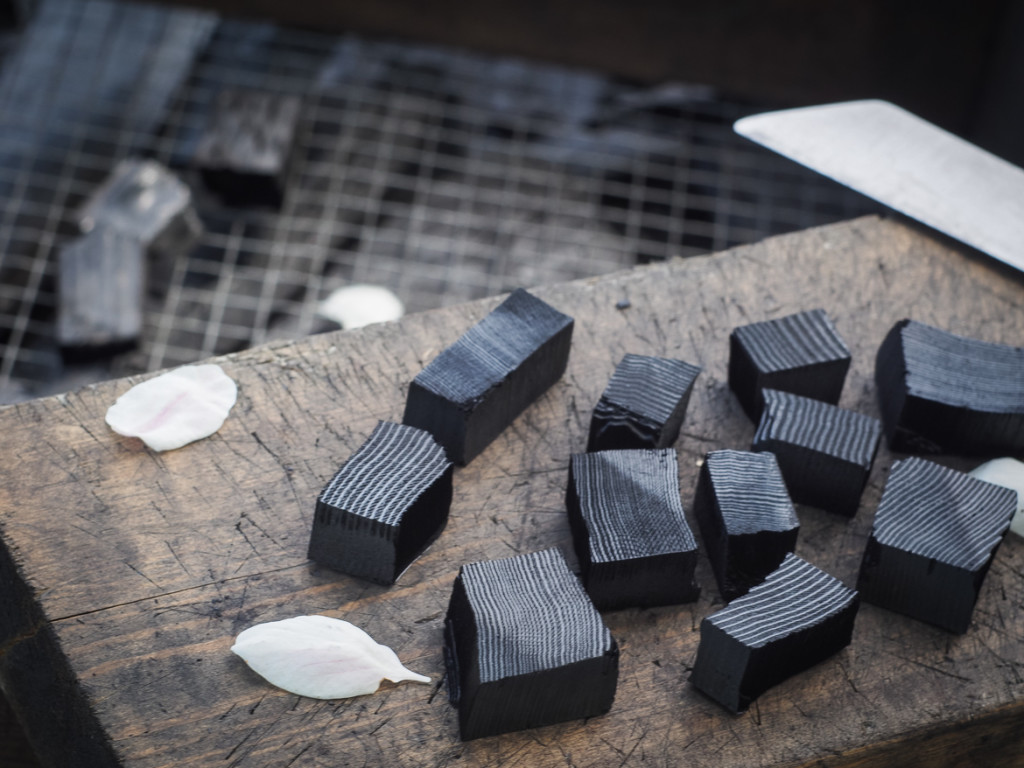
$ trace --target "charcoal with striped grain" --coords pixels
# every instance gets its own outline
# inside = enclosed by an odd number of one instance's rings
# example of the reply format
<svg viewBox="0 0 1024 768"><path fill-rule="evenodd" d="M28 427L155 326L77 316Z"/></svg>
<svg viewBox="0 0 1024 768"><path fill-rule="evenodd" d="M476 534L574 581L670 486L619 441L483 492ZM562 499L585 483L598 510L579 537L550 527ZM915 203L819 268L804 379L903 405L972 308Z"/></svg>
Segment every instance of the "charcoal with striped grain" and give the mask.
<svg viewBox="0 0 1024 768"><path fill-rule="evenodd" d="M764 393L765 407L752 443L752 451L768 451L774 453L793 502L813 506L850 517L856 514L881 438L881 424L877 419L814 399L768 389Z"/></svg>
<svg viewBox="0 0 1024 768"><path fill-rule="evenodd" d="M75 359L119 352L134 347L142 330L145 283L145 257L141 243L134 237L107 226L98 226L86 235L63 246L59 252L57 337L65 358Z"/></svg>
<svg viewBox="0 0 1024 768"><path fill-rule="evenodd" d="M187 257L203 232L203 226L194 208L190 188L167 168L152 160L129 158L120 162L106 180L90 195L77 214L80 229L87 234L97 227L105 227L116 230L139 241L146 252L146 283L148 291L155 296L164 295L171 280L178 260Z"/></svg>
<svg viewBox="0 0 1024 768"><path fill-rule="evenodd" d="M243 89L227 89L219 93L207 127L199 141L193 162L198 168L204 185L219 196L225 204L238 207L255 206L279 207L283 204L285 186L302 102L298 96Z"/></svg>
<svg viewBox="0 0 1024 768"><path fill-rule="evenodd" d="M587 448L588 452L615 449L656 449L669 448L677 439L685 414L694 382L701 371L700 367L680 360L631 354L627 354L618 365L592 414Z"/></svg>
<svg viewBox="0 0 1024 768"><path fill-rule="evenodd" d="M613 610L627 607L668 605L695 601L701 591L694 579L698 545L686 521L679 492L678 461L673 449L649 450L633 449L576 454L571 458L566 500L571 531L585 589L599 610Z"/></svg>
<svg viewBox="0 0 1024 768"><path fill-rule="evenodd" d="M462 565L454 584L445 621L444 654L450 702L457 707L461 739L466 740L604 714L612 707L618 678L618 645L557 548L508 558Z"/></svg>
<svg viewBox="0 0 1024 768"><path fill-rule="evenodd" d="M773 453L726 450L712 451L706 455L699 474L694 503L694 512L720 593L727 602L745 594L779 566L787 554L794 551L799 531L799 522L776 459Z"/></svg>
<svg viewBox="0 0 1024 768"><path fill-rule="evenodd" d="M764 406L763 390L769 388L801 395L833 404L838 403L851 360L851 353L824 309L815 309L735 328L730 335L728 374L729 385L750 419L757 424Z"/></svg>
<svg viewBox="0 0 1024 768"><path fill-rule="evenodd" d="M732 601L724 608L702 620L697 654L690 680L695 687L733 713L744 712L754 700L768 689L832 656L850 643L855 619L859 606L859 595L837 579L794 554L788 554L779 567L745 595Z"/></svg>
<svg viewBox="0 0 1024 768"><path fill-rule="evenodd" d="M966 455L996 456L1024 452L1024 348L971 339L905 318L892 327L880 347L876 359L875 377L887 442L893 450L909 453L946 453Z"/></svg>
<svg viewBox="0 0 1024 768"><path fill-rule="evenodd" d="M858 588L865 601L957 633L966 633L986 574L1015 514L1017 503L1015 491L915 456L894 463L882 495L860 568Z"/></svg>
<svg viewBox="0 0 1024 768"><path fill-rule="evenodd" d="M409 387L403 423L429 431L444 447L453 463L465 465L481 452L524 410L562 376L567 365L574 320L522 289L518 289L454 343L445 349L419 373Z"/></svg>
<svg viewBox="0 0 1024 768"><path fill-rule="evenodd" d="M428 433L412 427L381 421L360 448L337 471L317 499L308 552L308 556L320 565L381 584L392 585L405 569L438 537L446 524L452 498L452 467L443 450Z"/></svg>

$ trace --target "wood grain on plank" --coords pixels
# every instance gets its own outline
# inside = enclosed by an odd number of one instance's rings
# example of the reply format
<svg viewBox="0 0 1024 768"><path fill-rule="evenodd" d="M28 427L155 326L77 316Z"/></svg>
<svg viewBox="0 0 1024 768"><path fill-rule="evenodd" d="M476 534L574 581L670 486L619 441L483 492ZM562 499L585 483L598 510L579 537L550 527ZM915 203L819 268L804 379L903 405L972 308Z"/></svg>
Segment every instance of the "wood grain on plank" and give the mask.
<svg viewBox="0 0 1024 768"><path fill-rule="evenodd" d="M1005 734L1024 722L1024 542L1010 537L997 553L966 635L956 636L872 606L862 606L849 648L767 692L741 717L732 716L688 685L701 619L722 606L703 550L696 572L703 596L695 604L608 613L605 618L622 651L617 701L606 716L462 743L443 686L394 686L374 696L334 702L301 699L268 686L228 651L235 635L251 623L320 612L351 621L396 650L403 662L441 681L443 614L460 564L558 546L572 552L564 498L569 457L585 447L591 409L624 353L649 354L688 360L702 367L678 443L682 497L689 516L701 458L711 449L747 447L755 430L727 386L728 334L736 326L825 305L854 356L840 404L877 417L872 361L887 330L903 316L992 342L1017 343L1024 335L1024 281L1020 275L898 221L869 218L764 241L717 255L645 267L599 279L536 289L536 295L577 320L567 372L468 466L455 470L452 512L445 532L389 589L313 566L305 554L317 494L339 465L360 446L380 419L398 420L409 383L423 366L496 305L498 298L407 317L397 322L260 348L218 360L239 385L239 400L220 433L174 452L155 454L105 428L104 411L132 381L115 381L0 411L0 458L10 470L0 491L0 530L14 579L31 604L0 612L2 657L46 634L21 613L36 611L53 640L41 649L64 660L74 679L50 681L62 695L41 702L30 686L4 687L42 753L54 734L45 712L67 705L87 708L122 766L331 766L346 764L509 766L671 764L734 766L860 765L870 755L948 766L948 753L923 748L923 737L955 729L963 752L984 759L986 744L1008 751ZM852 520L803 507L797 554L852 586L888 469L896 457L882 446L857 513ZM49 752L50 764L78 765L71 756ZM949 458L949 465L969 469L971 461Z"/></svg>

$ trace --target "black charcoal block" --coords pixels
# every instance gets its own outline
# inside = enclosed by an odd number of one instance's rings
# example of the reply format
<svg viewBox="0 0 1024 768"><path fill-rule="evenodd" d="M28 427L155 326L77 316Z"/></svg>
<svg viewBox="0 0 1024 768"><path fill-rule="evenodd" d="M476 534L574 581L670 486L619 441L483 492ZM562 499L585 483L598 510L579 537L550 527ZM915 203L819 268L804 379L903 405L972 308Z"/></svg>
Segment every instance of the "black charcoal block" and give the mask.
<svg viewBox="0 0 1024 768"><path fill-rule="evenodd" d="M697 655L690 681L695 687L734 713L745 711L754 700L766 690L830 657L849 644L859 603L858 595L835 578L793 554L788 554L779 567L745 595L731 602L723 609L702 620Z"/></svg>
<svg viewBox="0 0 1024 768"><path fill-rule="evenodd" d="M90 357L98 354L119 352L134 346L141 332L143 313L145 259L141 243L134 237L105 226L98 226L86 235L63 246L59 252L58 294L59 298L57 330L59 343L66 357L70 359Z"/></svg>
<svg viewBox="0 0 1024 768"><path fill-rule="evenodd" d="M881 423L875 418L817 400L767 388L764 392L765 407L752 444L752 451L768 451L775 454L792 501L817 507L850 517L855 515L881 439Z"/></svg>
<svg viewBox="0 0 1024 768"><path fill-rule="evenodd" d="M649 450L634 449L605 451L572 455L566 501L575 550L580 564L582 581L595 606L600 610L677 604L696 600L701 592L694 579L698 545L686 521L679 492L678 461L673 449Z"/></svg>
<svg viewBox="0 0 1024 768"><path fill-rule="evenodd" d="M466 740L604 714L612 707L618 678L618 648L603 620L556 548L505 559L463 565L455 581L445 621L445 663L450 702L458 708L460 736Z"/></svg>
<svg viewBox="0 0 1024 768"><path fill-rule="evenodd" d="M22 28L27 25L35 13L38 5L38 0L0 0L0 29L5 31Z"/></svg>
<svg viewBox="0 0 1024 768"><path fill-rule="evenodd" d="M799 531L799 522L775 456L771 453L728 450L718 450L707 454L701 467L695 495L694 511L721 595L727 602L745 594L779 566L787 554L794 551Z"/></svg>
<svg viewBox="0 0 1024 768"><path fill-rule="evenodd" d="M453 344L444 350L418 374L409 387L403 423L427 430L444 446L453 462L464 466L487 447L522 411L561 377L567 365L574 320L522 289L518 289Z"/></svg>
<svg viewBox="0 0 1024 768"><path fill-rule="evenodd" d="M90 232L96 227L108 227L119 231L140 241L147 255L147 285L151 293L162 296L171 279L177 259L188 255L202 233L203 227L193 207L191 189L165 167L152 160L128 159L119 163L109 177L88 199L78 213L78 223L83 232Z"/></svg>
<svg viewBox="0 0 1024 768"><path fill-rule="evenodd" d="M694 383L702 368L680 360L631 354L627 354L618 365L592 414L587 452L614 449L660 449L670 447L677 439Z"/></svg>
<svg viewBox="0 0 1024 768"><path fill-rule="evenodd" d="M815 309L735 328L730 335L730 353L728 367L728 383L750 419L758 423L763 407L763 390L769 388L793 393L833 404L838 403L851 359L851 353L823 309Z"/></svg>
<svg viewBox="0 0 1024 768"><path fill-rule="evenodd" d="M283 202L286 178L302 102L298 96L240 89L230 89L219 93L208 125L199 142L194 161L199 170L205 186L220 196L226 204L236 206L261 206L280 207Z"/></svg>
<svg viewBox="0 0 1024 768"><path fill-rule="evenodd" d="M393 584L400 575L438 536L446 525L452 497L452 467L443 450L428 433L412 427L381 421L367 440L337 472L318 497L308 552L310 559L329 568L385 585Z"/></svg>
<svg viewBox="0 0 1024 768"><path fill-rule="evenodd" d="M894 464L882 495L860 569L858 588L865 601L957 633L966 633L984 578L1016 510L1016 492L917 457L908 458Z"/></svg>
<svg viewBox="0 0 1024 768"><path fill-rule="evenodd" d="M876 358L875 377L887 441L893 450L909 453L949 453L967 455L997 456L1024 452L1024 348L974 340L905 318L892 328L881 345Z"/></svg>

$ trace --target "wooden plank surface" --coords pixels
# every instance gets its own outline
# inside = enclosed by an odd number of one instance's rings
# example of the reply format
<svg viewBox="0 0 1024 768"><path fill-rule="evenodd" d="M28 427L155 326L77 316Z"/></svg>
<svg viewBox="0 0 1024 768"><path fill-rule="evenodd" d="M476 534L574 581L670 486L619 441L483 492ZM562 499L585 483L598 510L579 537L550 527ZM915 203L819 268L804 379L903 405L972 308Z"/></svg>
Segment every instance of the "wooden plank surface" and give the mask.
<svg viewBox="0 0 1024 768"><path fill-rule="evenodd" d="M682 495L689 514L700 459L708 449L749 447L754 430L726 386L727 336L734 326L816 307L826 307L854 355L841 404L876 416L873 357L887 329L905 316L989 341L1024 344L1024 281L1017 273L900 221L869 218L769 240L708 257L645 267L599 279L536 289L535 294L577 319L567 374L466 468L457 468L451 520L438 541L389 589L316 567L305 558L316 495L341 462L361 444L378 419L400 420L408 383L423 366L498 302L496 298L405 318L399 322L259 348L218 361L239 384L239 401L219 434L165 455L111 432L102 421L107 407L133 383L125 379L0 410L5 481L0 491L0 584L0 681L46 765L163 766L508 765L860 766L885 758L896 764L939 765L1024 763L1024 746L1013 735L1024 721L1024 541L1008 537L995 558L968 633L959 637L868 605L861 607L851 645L834 658L768 692L745 715L731 716L686 683L696 653L699 619L721 606L704 552L696 573L704 593L696 604L605 614L622 652L617 701L607 716L463 743L442 682L442 621L459 564L570 543L564 498L569 456L585 447L590 412L619 360L627 352L678 357L702 366L678 443ZM228 651L236 634L252 623L320 612L352 621L395 650L410 669L433 676L435 684L391 686L375 695L330 703L299 698L268 686ZM803 506L797 552L852 586L887 470L897 456L881 448L858 514L853 521ZM942 456L943 463L965 469L977 462Z"/></svg>

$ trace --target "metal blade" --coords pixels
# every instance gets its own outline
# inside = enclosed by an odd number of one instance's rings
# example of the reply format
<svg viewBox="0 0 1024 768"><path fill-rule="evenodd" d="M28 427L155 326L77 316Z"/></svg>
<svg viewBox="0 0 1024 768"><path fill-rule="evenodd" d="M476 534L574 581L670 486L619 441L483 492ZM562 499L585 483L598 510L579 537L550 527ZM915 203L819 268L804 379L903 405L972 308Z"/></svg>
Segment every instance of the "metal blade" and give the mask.
<svg viewBox="0 0 1024 768"><path fill-rule="evenodd" d="M764 113L741 119L734 124L736 132L1017 268L1024 271L1024 170L890 103L878 100L864 100Z"/></svg>

